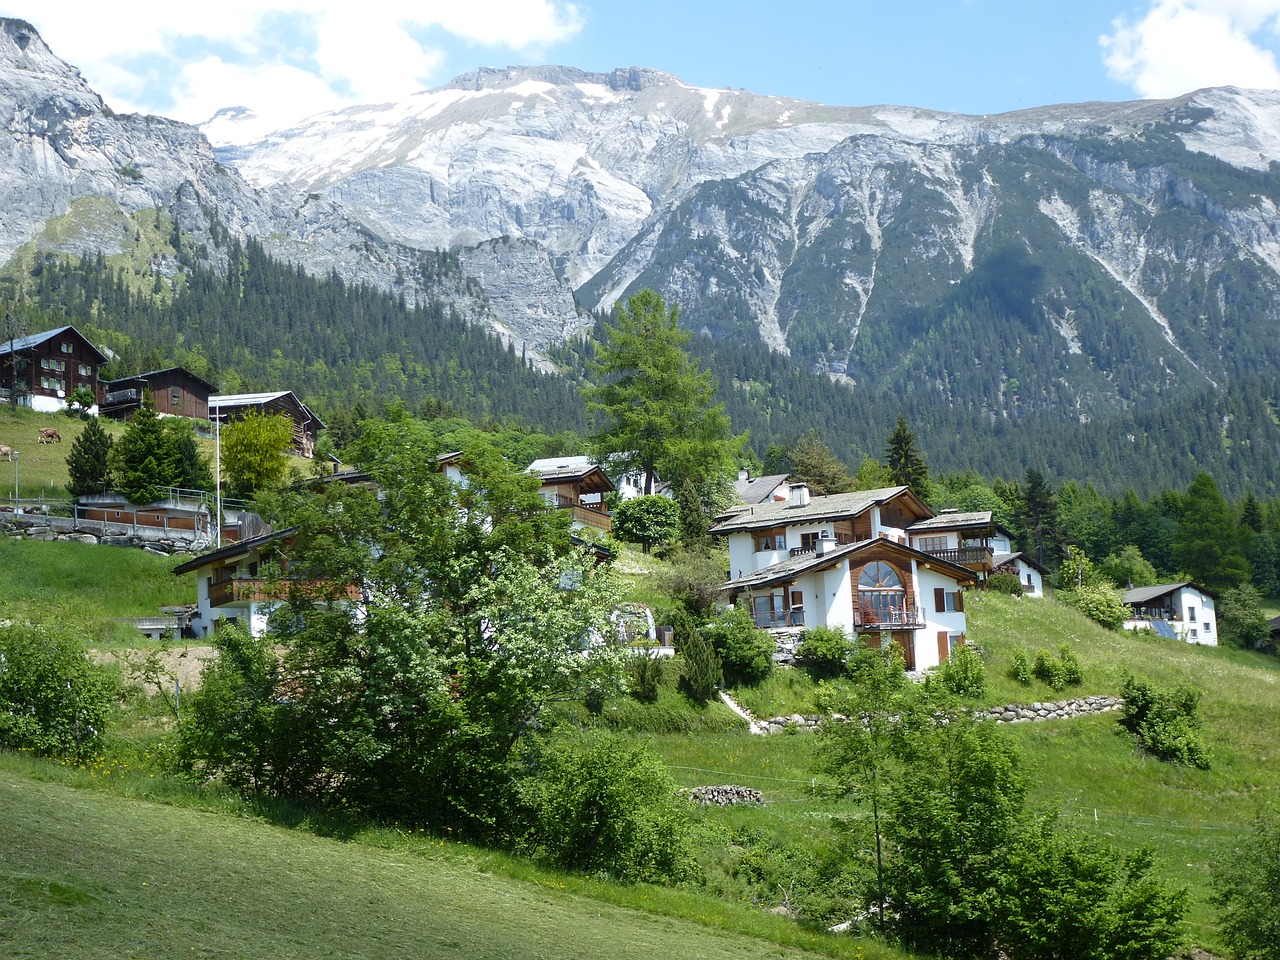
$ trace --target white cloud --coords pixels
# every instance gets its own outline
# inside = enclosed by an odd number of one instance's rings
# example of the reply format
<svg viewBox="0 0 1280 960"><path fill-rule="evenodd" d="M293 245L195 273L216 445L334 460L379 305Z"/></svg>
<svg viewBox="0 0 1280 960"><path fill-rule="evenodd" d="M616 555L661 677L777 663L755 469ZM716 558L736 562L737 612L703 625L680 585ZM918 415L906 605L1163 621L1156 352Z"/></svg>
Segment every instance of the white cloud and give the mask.
<svg viewBox="0 0 1280 960"><path fill-rule="evenodd" d="M1107 70L1114 79L1129 84L1143 98L1168 98L1207 86L1232 85L1249 88L1280 88L1280 71L1272 48L1280 19L1280 0L1154 0L1145 15L1134 23L1124 19L1113 21L1114 32L1100 38Z"/></svg>
<svg viewBox="0 0 1280 960"><path fill-rule="evenodd" d="M285 124L314 112L358 103L396 99L448 78L439 75L449 44L501 48L520 54L538 53L575 35L583 26L578 8L565 0L227 0L174 4L167 0L133 0L125 17L118 6L97 0L49 0L33 22L55 54L81 68L86 80L117 109L158 112L190 122L201 122L221 106L244 104ZM31 17L20 10L7 15Z"/></svg>

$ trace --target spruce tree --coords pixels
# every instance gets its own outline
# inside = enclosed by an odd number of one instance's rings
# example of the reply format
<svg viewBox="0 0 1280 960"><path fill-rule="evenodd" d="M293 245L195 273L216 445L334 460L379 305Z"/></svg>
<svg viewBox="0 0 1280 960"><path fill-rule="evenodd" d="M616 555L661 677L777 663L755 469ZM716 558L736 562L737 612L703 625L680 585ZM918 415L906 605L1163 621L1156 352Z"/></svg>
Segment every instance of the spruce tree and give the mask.
<svg viewBox="0 0 1280 960"><path fill-rule="evenodd" d="M1183 572L1198 584L1214 590L1237 586L1249 579L1249 566L1242 549L1235 521L1230 508L1219 491L1216 483L1209 474L1202 472L1190 483L1183 499L1181 514L1174 531L1173 558Z"/></svg>
<svg viewBox="0 0 1280 960"><path fill-rule="evenodd" d="M110 470L112 439L102 428L97 417L90 417L82 433L72 442L69 454L66 459L69 477L67 488L70 493L77 497L104 492L110 484Z"/></svg>
<svg viewBox="0 0 1280 960"><path fill-rule="evenodd" d="M916 438L904 416L899 415L895 428L886 441L886 461L891 482L895 485L907 485L922 499L928 499L930 492L929 488L928 469L916 446Z"/></svg>

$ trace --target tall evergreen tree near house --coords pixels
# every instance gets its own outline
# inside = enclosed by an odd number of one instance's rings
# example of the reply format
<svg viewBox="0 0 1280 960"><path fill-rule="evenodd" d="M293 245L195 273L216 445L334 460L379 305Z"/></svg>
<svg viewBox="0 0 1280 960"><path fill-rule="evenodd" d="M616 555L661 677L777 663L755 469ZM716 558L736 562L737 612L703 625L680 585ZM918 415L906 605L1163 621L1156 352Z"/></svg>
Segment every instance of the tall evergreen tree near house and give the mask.
<svg viewBox="0 0 1280 960"><path fill-rule="evenodd" d="M825 495L846 492L854 487L847 467L821 438L815 430L810 430L800 437L791 447L790 458L792 465L791 472L795 480L806 483L814 495Z"/></svg>
<svg viewBox="0 0 1280 960"><path fill-rule="evenodd" d="M162 488L176 484L178 468L170 435L155 411L149 396L145 396L143 402L118 442L114 444L114 472L117 490L133 504L151 503L160 498Z"/></svg>
<svg viewBox="0 0 1280 960"><path fill-rule="evenodd" d="M907 485L922 499L928 499L930 494L928 468L917 448L915 436L904 416L899 415L895 428L886 441L886 452L885 457L891 482L895 485Z"/></svg>
<svg viewBox="0 0 1280 960"><path fill-rule="evenodd" d="M1041 473L1037 470L1028 467L1025 478L1025 489L1019 490L1014 512L1014 523L1021 549L1035 556L1038 563L1044 566L1046 559L1055 563L1059 555L1060 543L1057 522L1057 504L1055 495Z"/></svg>
<svg viewBox="0 0 1280 960"><path fill-rule="evenodd" d="M589 365L595 383L583 390L589 409L603 418L601 427L592 438L593 454L613 457L620 466L644 473L644 494L652 494L657 477L673 483L689 477L697 483L734 470L745 438L731 436L729 419L722 404L713 403L716 385L709 372L701 370L685 349L691 335L678 327L678 307L668 306L659 294L646 288L615 308L615 323L604 327L604 342L597 347L597 359Z"/></svg>
<svg viewBox="0 0 1280 960"><path fill-rule="evenodd" d="M1229 506L1219 491L1216 483L1209 474L1202 472L1190 484L1182 500L1181 515L1175 528L1172 548L1174 561L1186 575L1200 585L1213 589L1221 589L1237 586L1249 579L1250 571L1241 546L1236 523Z"/></svg>
<svg viewBox="0 0 1280 960"><path fill-rule="evenodd" d="M66 459L69 477L67 488L70 493L77 497L104 492L110 484L110 473L112 438L102 428L97 417L90 417L82 433L72 442L69 454Z"/></svg>

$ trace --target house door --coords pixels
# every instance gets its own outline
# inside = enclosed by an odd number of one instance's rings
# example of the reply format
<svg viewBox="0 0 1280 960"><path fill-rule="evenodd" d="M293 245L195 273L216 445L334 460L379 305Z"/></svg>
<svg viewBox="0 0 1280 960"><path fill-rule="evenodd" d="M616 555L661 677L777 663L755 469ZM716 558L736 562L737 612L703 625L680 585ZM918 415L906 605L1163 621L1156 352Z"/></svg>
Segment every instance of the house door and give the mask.
<svg viewBox="0 0 1280 960"><path fill-rule="evenodd" d="M893 637L900 649L903 657L904 666L907 671L914 671L916 667L916 660L914 646L914 632L894 632Z"/></svg>

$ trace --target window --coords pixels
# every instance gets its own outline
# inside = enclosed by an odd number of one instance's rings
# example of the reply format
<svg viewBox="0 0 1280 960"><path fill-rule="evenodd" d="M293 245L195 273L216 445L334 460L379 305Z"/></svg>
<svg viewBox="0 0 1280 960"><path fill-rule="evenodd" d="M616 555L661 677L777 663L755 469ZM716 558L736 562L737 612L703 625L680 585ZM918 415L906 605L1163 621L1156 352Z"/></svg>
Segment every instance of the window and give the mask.
<svg viewBox="0 0 1280 960"><path fill-rule="evenodd" d="M41 358L40 365L41 363L41 369L47 370L50 369L51 362L49 358Z"/></svg>
<svg viewBox="0 0 1280 960"><path fill-rule="evenodd" d="M60 345L61 352L67 354L72 354L74 349L72 343L68 342L62 342Z"/></svg>
<svg viewBox="0 0 1280 960"><path fill-rule="evenodd" d="M926 536L917 538L916 545L919 550L928 553L936 553L947 549L947 536Z"/></svg>
<svg viewBox="0 0 1280 960"><path fill-rule="evenodd" d="M1193 640L1198 637L1198 633L1196 628L1192 627L1190 630L1190 636Z"/></svg>
<svg viewBox="0 0 1280 960"><path fill-rule="evenodd" d="M1197 619L1196 615L1197 611L1195 606L1188 606L1187 619L1189 622L1193 622Z"/></svg>
<svg viewBox="0 0 1280 960"><path fill-rule="evenodd" d="M944 596L945 600L945 612L955 612L959 609L958 600L959 592L946 592Z"/></svg>
<svg viewBox="0 0 1280 960"><path fill-rule="evenodd" d="M79 364L77 370L78 374L82 377L92 377L92 371L88 364Z"/></svg>
<svg viewBox="0 0 1280 960"><path fill-rule="evenodd" d="M1212 633L1212 626L1211 622L1207 621L1203 623L1203 629L1206 634Z"/></svg>
<svg viewBox="0 0 1280 960"><path fill-rule="evenodd" d="M177 387L172 387L170 395L170 399L171 409L177 410L181 404L181 390Z"/></svg>
<svg viewBox="0 0 1280 960"><path fill-rule="evenodd" d="M864 622L888 623L901 620L904 612L905 591L897 571L887 563L877 561L868 564L863 569L858 582L859 604Z"/></svg>
<svg viewBox="0 0 1280 960"><path fill-rule="evenodd" d="M784 530L775 529L756 533L754 538L756 552L761 552L786 549L786 538Z"/></svg>

